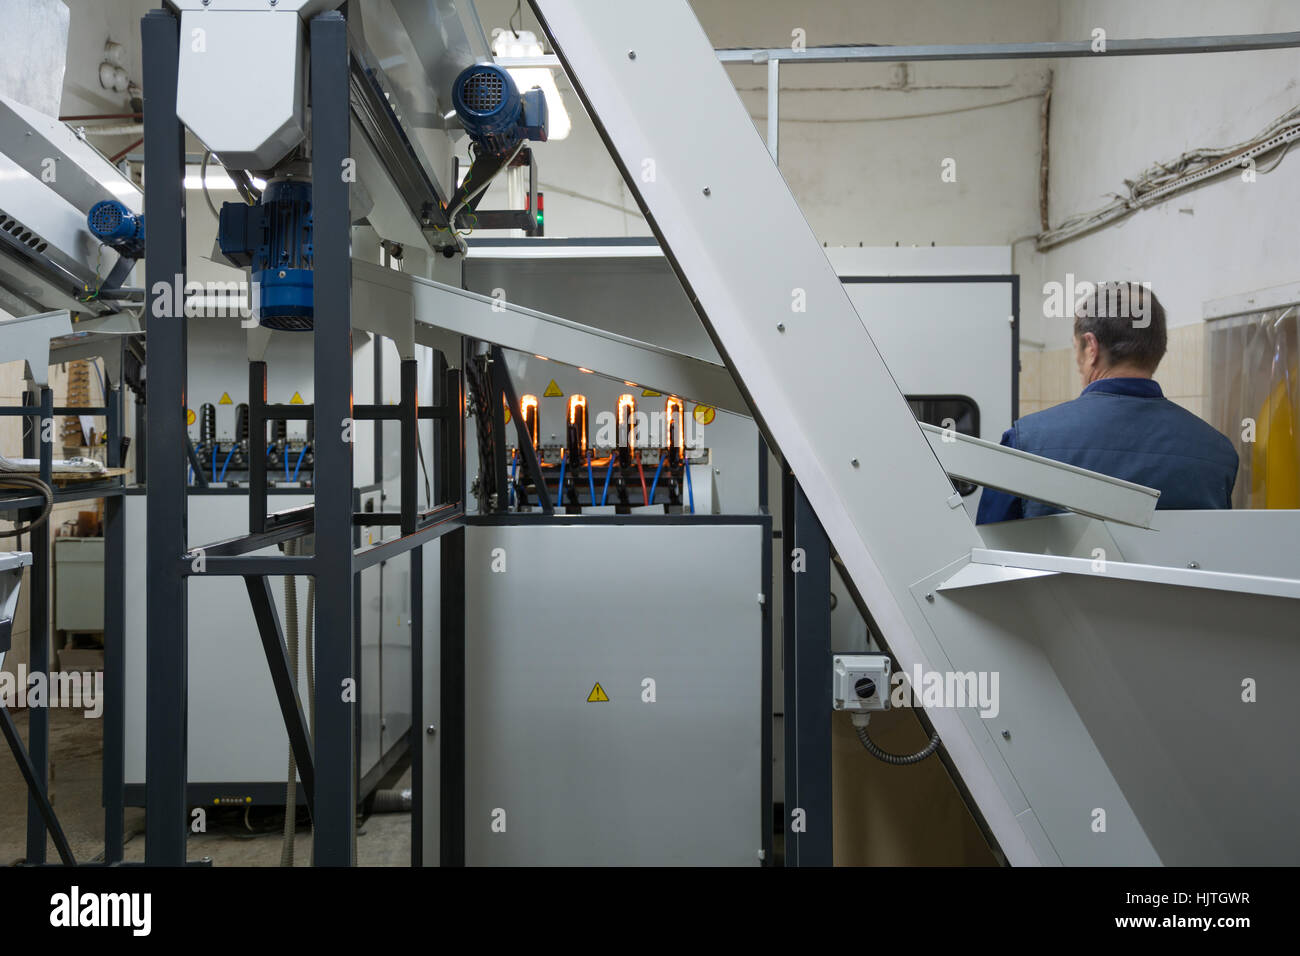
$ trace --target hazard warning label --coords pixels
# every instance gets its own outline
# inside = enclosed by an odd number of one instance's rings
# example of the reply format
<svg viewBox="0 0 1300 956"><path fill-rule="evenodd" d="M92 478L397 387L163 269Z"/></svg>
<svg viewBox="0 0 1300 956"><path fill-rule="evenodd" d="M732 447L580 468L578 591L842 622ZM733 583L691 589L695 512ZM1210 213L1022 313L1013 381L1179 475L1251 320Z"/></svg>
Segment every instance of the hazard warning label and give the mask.
<svg viewBox="0 0 1300 956"><path fill-rule="evenodd" d="M598 681L586 699L589 702L608 702L609 698Z"/></svg>
<svg viewBox="0 0 1300 956"><path fill-rule="evenodd" d="M228 392L224 392L219 400L218 404L223 405L227 405L234 404Z"/></svg>
<svg viewBox="0 0 1300 956"><path fill-rule="evenodd" d="M552 379L543 393L544 397L562 397L564 394L554 379Z"/></svg>

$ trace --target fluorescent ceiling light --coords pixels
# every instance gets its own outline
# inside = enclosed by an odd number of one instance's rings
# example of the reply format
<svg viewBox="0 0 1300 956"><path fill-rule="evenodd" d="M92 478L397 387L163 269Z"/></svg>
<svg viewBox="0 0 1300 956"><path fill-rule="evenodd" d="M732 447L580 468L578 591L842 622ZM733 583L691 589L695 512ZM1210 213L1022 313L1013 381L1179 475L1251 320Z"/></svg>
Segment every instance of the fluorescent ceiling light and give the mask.
<svg viewBox="0 0 1300 956"><path fill-rule="evenodd" d="M210 192L223 190L236 191L235 183L220 166L209 165L206 175L207 187ZM188 190L199 190L203 188L203 181L200 175L200 166L188 166L184 181L184 188ZM264 189L267 181L254 177L251 181L256 188L260 190Z"/></svg>
<svg viewBox="0 0 1300 956"><path fill-rule="evenodd" d="M509 68L508 72L520 90L525 91L537 86L542 89L547 106L548 118L548 140L561 140L567 137L571 129L571 121L554 78L554 72L548 68ZM493 30L493 50L496 57L518 57L541 56L544 52L541 44L531 31L519 31L517 36L513 30L497 28Z"/></svg>

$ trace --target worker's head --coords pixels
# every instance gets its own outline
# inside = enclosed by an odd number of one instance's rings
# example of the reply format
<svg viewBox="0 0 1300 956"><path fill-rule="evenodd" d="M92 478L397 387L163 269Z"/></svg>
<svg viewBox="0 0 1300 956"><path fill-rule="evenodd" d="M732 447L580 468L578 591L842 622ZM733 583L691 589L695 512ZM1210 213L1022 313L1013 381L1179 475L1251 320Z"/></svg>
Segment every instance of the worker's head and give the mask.
<svg viewBox="0 0 1300 956"><path fill-rule="evenodd" d="M1103 378L1127 377L1148 378L1153 376L1167 349L1166 317L1162 305L1148 287L1136 283L1116 282L1099 284L1077 308L1074 323L1074 343L1077 366L1084 386Z"/></svg>

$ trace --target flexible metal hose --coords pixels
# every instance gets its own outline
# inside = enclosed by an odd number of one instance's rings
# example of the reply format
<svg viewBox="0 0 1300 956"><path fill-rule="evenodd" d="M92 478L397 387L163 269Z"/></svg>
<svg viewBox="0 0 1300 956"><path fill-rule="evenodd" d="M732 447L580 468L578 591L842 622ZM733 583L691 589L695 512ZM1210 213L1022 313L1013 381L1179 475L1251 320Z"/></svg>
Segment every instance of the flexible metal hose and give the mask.
<svg viewBox="0 0 1300 956"><path fill-rule="evenodd" d="M890 753L879 748L870 738L865 724L859 725L854 724L858 738L864 747L871 755L884 762L893 765L908 765L918 763L934 753L939 747L940 739L937 733L932 736L928 744L921 751L908 755L899 755Z"/></svg>
<svg viewBox="0 0 1300 956"><path fill-rule="evenodd" d="M52 488L35 475L15 473L0 475L0 489L7 489L25 491L35 491L44 497L44 504L40 514L24 525L16 522L13 529L0 531L0 538L9 537L17 537L39 527L47 521L52 511L54 496Z"/></svg>
<svg viewBox="0 0 1300 956"><path fill-rule="evenodd" d="M376 814L412 812L412 788L403 788L405 789L375 790L371 806L371 812Z"/></svg>

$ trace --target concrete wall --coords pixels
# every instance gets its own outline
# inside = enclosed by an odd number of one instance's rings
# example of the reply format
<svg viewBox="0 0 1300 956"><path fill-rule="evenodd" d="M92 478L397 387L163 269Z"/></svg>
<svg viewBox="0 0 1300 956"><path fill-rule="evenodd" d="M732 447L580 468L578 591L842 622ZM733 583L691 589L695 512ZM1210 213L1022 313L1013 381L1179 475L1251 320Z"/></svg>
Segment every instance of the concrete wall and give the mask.
<svg viewBox="0 0 1300 956"><path fill-rule="evenodd" d="M1002 244L1037 229L1036 193L1041 96L1048 65L1031 61L908 65L844 64L786 66L781 77L781 169L817 236L831 245ZM808 46L848 42L877 43L964 42L1049 39L1056 29L1056 3L1037 0L985 0L975 5L938 0L879 0L870 4L820 2L794 6L780 0L693 0L692 6L715 47L790 47L793 29L803 29ZM558 78L574 127L569 139L539 146L540 177L546 196L546 232L552 236L647 235L649 230L567 80ZM766 66L727 67L760 136L766 138ZM484 30L505 26L515 7L513 0L478 0ZM956 182L940 180L945 158L956 160ZM500 208L505 194L494 185L483 208ZM525 4L524 28L539 31Z"/></svg>
<svg viewBox="0 0 1300 956"><path fill-rule="evenodd" d="M1026 403L1053 404L1079 392L1067 348L1071 337L1070 318L1044 318L1038 293L1047 281L1065 282L1069 272L1081 280L1129 279L1149 282L1165 306L1171 327L1170 351L1157 376L1168 394L1201 415L1205 401L1203 304L1208 300L1295 281L1300 237L1277 213L1300 203L1300 180L1292 157L1273 173L1260 173L1251 183L1234 174L1141 212L1119 224L1038 255L1029 242L1018 247L1017 265L1023 276L1025 337L1044 346L1040 357L1027 356L1026 367L1038 362L1038 395L1022 394ZM1074 213L1097 208L1154 162L1171 160L1188 149L1231 145L1247 140L1299 102L1300 50L1186 56L1057 61L1052 102L1049 209L1053 226ZM1179 0L1064 0L1060 7L1060 39L1087 39L1098 26L1111 37L1281 32L1300 29L1300 7L1280 0L1243 0L1229 5ZM1273 164L1272 156L1258 164L1265 169ZM1021 380L1031 388L1032 374Z"/></svg>

